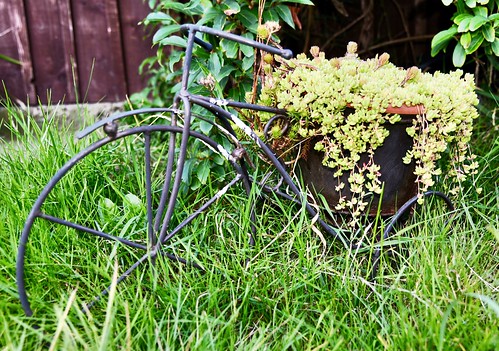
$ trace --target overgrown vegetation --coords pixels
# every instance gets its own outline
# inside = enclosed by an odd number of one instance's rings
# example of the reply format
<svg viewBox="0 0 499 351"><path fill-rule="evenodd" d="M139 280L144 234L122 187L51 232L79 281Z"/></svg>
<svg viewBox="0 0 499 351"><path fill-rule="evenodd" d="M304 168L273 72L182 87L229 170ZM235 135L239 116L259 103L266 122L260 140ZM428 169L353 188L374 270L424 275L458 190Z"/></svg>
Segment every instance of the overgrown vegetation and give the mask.
<svg viewBox="0 0 499 351"><path fill-rule="evenodd" d="M47 112L41 126L6 100L9 118L2 125L11 135L11 142L0 141L0 184L3 194L0 210L0 347L5 350L56 349L133 350L137 349L244 350L340 350L379 349L494 350L499 347L499 185L496 178L499 165L499 143L497 127L489 114L478 118L470 147L477 156L478 172L465 184L456 202L456 210L449 214L437 200L425 203L385 243L378 243L375 236L383 231L385 221L378 217L370 220L351 237L373 245L369 250L348 250L323 235L301 206L277 198L253 204L259 189L255 187L249 197L239 188L234 188L180 233L168 247L171 252L194 259L205 267L206 272L159 257L154 269L146 263L119 285L112 284L109 293L86 315L81 309L141 255L135 250L39 220L28 241L26 274L28 291L35 313L30 319L23 315L16 291L15 264L19 235L33 203L46 183L67 160L97 138L99 133L76 143L69 125L55 126L55 117ZM138 137L114 143L80 163L54 191L46 205L60 214L139 242L145 242L144 217L143 138ZM198 201L212 191L210 180L220 178L214 168L201 168L206 180L190 198L181 198L172 222L181 222ZM394 246L390 256L382 256L380 275L373 281L367 280L370 258L376 245ZM153 144L153 179L159 180L164 167L165 143ZM256 227L255 247L247 245L252 224ZM482 107L482 112L496 111L496 105ZM158 89L158 98L162 98L171 91ZM249 214L254 207L256 212L255 222L251 223ZM213 6L230 6L231 2L213 2ZM253 172L263 172L265 165L259 164ZM158 86L166 81L166 76L159 75ZM131 229L137 237L126 237ZM162 183L154 183L153 189L159 189ZM202 159L213 162L209 154ZM221 62L220 71L229 62Z"/></svg>
<svg viewBox="0 0 499 351"><path fill-rule="evenodd" d="M114 289L86 315L81 310L82 306L111 282L116 265L121 274L137 256L137 252L61 227L54 227L42 222L30 237L27 261L28 291L36 314L31 318L24 317L15 286L15 257L20 233L31 206L41 189L60 166L90 141L76 142L66 128L58 131L50 114L40 128L12 106L8 106L10 118L6 123L17 143L1 143L0 182L4 193L0 214L0 250L1 254L0 295L0 344L5 349L39 349L50 345L55 349L240 349L351 349L463 349L490 350L498 348L499 304L497 267L499 254L499 191L497 180L499 161L499 144L486 119L479 122L472 149L479 155L479 173L456 204L457 210L447 226L449 215L437 201L426 204L386 244L403 244L406 250L396 251L394 257L383 256L381 275L372 283L365 278L370 252L349 251L326 238L327 246L318 237L314 223L300 207L278 199L259 205L256 220L256 247L247 247L247 235L250 231L249 210L251 203L242 192L233 191L187 228L171 247L176 252L195 257L205 264L206 273L160 258L154 271L146 264ZM113 169L125 159L137 159L136 147L124 154L119 150L75 169L53 200L54 207L67 215L98 223L101 219L97 205L102 194L99 182L110 182L101 169ZM129 191L141 198L132 164L114 173L120 187L112 201L118 206L120 223L114 225L119 234L125 224L140 225L139 221L130 221L138 213L123 201ZM373 227L364 228L354 235L369 241L383 227L379 219ZM247 257L250 264L246 269L241 264Z"/></svg>

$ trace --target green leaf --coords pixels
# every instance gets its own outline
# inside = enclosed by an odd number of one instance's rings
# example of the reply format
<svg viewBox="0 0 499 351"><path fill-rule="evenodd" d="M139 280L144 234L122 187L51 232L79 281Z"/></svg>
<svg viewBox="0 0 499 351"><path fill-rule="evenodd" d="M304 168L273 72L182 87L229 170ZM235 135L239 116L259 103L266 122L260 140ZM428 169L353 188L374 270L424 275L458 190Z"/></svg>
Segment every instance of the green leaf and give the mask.
<svg viewBox="0 0 499 351"><path fill-rule="evenodd" d="M193 159L187 159L184 164L184 167L182 172L182 176L181 178L183 183L189 184L190 182L192 167L193 163Z"/></svg>
<svg viewBox="0 0 499 351"><path fill-rule="evenodd" d="M492 51L493 51L495 55L499 57L499 38L496 38L492 44L491 45Z"/></svg>
<svg viewBox="0 0 499 351"><path fill-rule="evenodd" d="M447 46L449 42L454 36L457 32L457 27L458 26L454 25L452 27L446 30L440 32L435 35L432 40L431 45L431 56L433 57L439 52Z"/></svg>
<svg viewBox="0 0 499 351"><path fill-rule="evenodd" d="M476 30L486 23L489 20L485 17L481 16L474 16L471 20L469 25L469 29L472 31L474 31Z"/></svg>
<svg viewBox="0 0 499 351"><path fill-rule="evenodd" d="M292 28L294 29L295 27L290 8L286 5L279 5L275 7L275 10L281 19L286 23Z"/></svg>
<svg viewBox="0 0 499 351"><path fill-rule="evenodd" d="M242 45L241 43L240 48L240 49L246 57L252 57L254 54L254 48L248 45ZM243 36L242 37L249 39L254 39L254 35L251 33L245 33L241 35Z"/></svg>
<svg viewBox="0 0 499 351"><path fill-rule="evenodd" d="M468 19L468 21L474 16L468 13L458 14L454 19L453 22L458 25L465 19Z"/></svg>
<svg viewBox="0 0 499 351"><path fill-rule="evenodd" d="M488 17L488 11L487 7L482 6L478 6L473 9L473 12L476 17L477 16Z"/></svg>
<svg viewBox="0 0 499 351"><path fill-rule="evenodd" d="M223 14L218 16L214 19L213 23L213 27L214 29L223 30L227 19L226 15L222 13Z"/></svg>
<svg viewBox="0 0 499 351"><path fill-rule="evenodd" d="M215 20L218 16L219 17L225 18L226 16L220 8L216 7L212 7L205 11L204 13L200 20L196 23L199 25L212 24Z"/></svg>
<svg viewBox="0 0 499 351"><path fill-rule="evenodd" d="M254 58L252 57L247 57L243 58L242 66L242 70L246 72L248 71L252 71L254 63Z"/></svg>
<svg viewBox="0 0 499 351"><path fill-rule="evenodd" d="M147 22L165 22L170 23L175 22L173 18L169 15L165 13L161 12L154 12L149 14L148 14L145 20Z"/></svg>
<svg viewBox="0 0 499 351"><path fill-rule="evenodd" d="M165 38L176 32L178 32L180 28L180 25L174 24L175 25L171 25L164 27L161 28L154 34L153 39L153 43L156 44Z"/></svg>
<svg viewBox="0 0 499 351"><path fill-rule="evenodd" d="M476 51L480 46L483 42L484 38L481 32L475 32L477 33L473 33L472 36L471 42L469 46L466 50L466 54L470 54Z"/></svg>
<svg viewBox="0 0 499 351"><path fill-rule="evenodd" d="M214 126L210 123L204 120L201 120L199 123L199 127L201 131L202 132L207 135L209 135L210 132L213 127Z"/></svg>
<svg viewBox="0 0 499 351"><path fill-rule="evenodd" d="M499 18L499 13L494 13L496 14L493 14L489 16L488 15L488 20L491 21L498 20Z"/></svg>
<svg viewBox="0 0 499 351"><path fill-rule="evenodd" d="M465 0L466 5L471 8L477 7L476 6L476 0Z"/></svg>
<svg viewBox="0 0 499 351"><path fill-rule="evenodd" d="M228 76L236 69L235 67L230 65L225 65L227 66L222 67L219 73L216 77L218 80L222 80L224 78Z"/></svg>
<svg viewBox="0 0 499 351"><path fill-rule="evenodd" d="M470 23L473 18L473 16L469 16L469 17L463 19L459 24L458 28L458 32L460 32L460 33L469 31L469 29Z"/></svg>
<svg viewBox="0 0 499 351"><path fill-rule="evenodd" d="M184 51L172 51L168 58L169 68L171 72L174 72L174 66L179 62L180 62L184 55Z"/></svg>
<svg viewBox="0 0 499 351"><path fill-rule="evenodd" d="M195 170L196 170L196 175L199 180L201 184L206 184L206 182L208 178L210 170L210 165L209 160L202 160L197 166Z"/></svg>
<svg viewBox="0 0 499 351"><path fill-rule="evenodd" d="M455 67L461 67L464 65L466 57L466 53L465 50L462 45L458 42L456 45L456 46L453 53L452 60Z"/></svg>
<svg viewBox="0 0 499 351"><path fill-rule="evenodd" d="M236 14L240 12L241 10L240 6L238 2L233 0L226 0L223 3L226 7L225 11L224 9L224 14L228 16L231 16Z"/></svg>
<svg viewBox="0 0 499 351"><path fill-rule="evenodd" d="M239 45L237 42L225 39L222 39L220 43L224 52L225 52L226 57L231 58L236 58L238 53Z"/></svg>
<svg viewBox="0 0 499 351"><path fill-rule="evenodd" d="M210 58L208 62L208 69L214 76L218 76L219 73L221 69L222 65L219 55L221 54L218 52L213 52L210 56Z"/></svg>
<svg viewBox="0 0 499 351"><path fill-rule="evenodd" d="M285 0L280 2L285 3L291 3L302 4L307 5L314 6L313 2L310 0Z"/></svg>
<svg viewBox="0 0 499 351"><path fill-rule="evenodd" d="M159 44L164 46L171 45L172 45L185 48L187 45L187 40L178 36L170 36L160 41Z"/></svg>
<svg viewBox="0 0 499 351"><path fill-rule="evenodd" d="M495 38L495 32L491 25L489 24L487 24L482 27L482 33L485 40L489 42L494 42Z"/></svg>
<svg viewBox="0 0 499 351"><path fill-rule="evenodd" d="M460 39L460 42L464 49L467 49L469 46L471 42L471 33L469 32L467 32L463 34Z"/></svg>
<svg viewBox="0 0 499 351"><path fill-rule="evenodd" d="M254 33L256 33L257 28L258 24L258 18L256 14L256 6L253 11L247 8L243 8L240 13L237 14L237 18L240 20L242 25L248 30Z"/></svg>

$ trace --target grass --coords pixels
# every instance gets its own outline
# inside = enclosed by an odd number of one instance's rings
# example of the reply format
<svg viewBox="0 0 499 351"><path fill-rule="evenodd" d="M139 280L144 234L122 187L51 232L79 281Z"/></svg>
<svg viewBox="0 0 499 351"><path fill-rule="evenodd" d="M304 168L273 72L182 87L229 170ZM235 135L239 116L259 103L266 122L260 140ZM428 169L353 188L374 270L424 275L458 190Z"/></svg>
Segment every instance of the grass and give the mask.
<svg viewBox="0 0 499 351"><path fill-rule="evenodd" d="M53 127L53 116L47 115L42 126L22 117L13 106L7 105L11 118L9 127L17 142L2 143L0 154L0 185L3 193L0 209L0 348L5 350L58 349L258 350L496 350L499 346L499 194L497 171L499 164L499 139L483 119L478 126L473 148L479 156L480 172L470 184L463 184L464 195L456 199L456 211L448 225L449 213L436 201L430 201L416 212L391 241L405 244L391 259L383 255L381 273L374 282L366 279L368 253L346 250L326 237L325 246L314 224L301 207L279 199L258 204L255 224L257 232L255 247L248 246L249 216L252 204L241 189L236 188L183 231L171 246L171 250L204 264L206 272L159 258L155 270L146 264L116 287L117 276L141 255L137 252L69 229L37 220L27 248L27 287L35 316L27 318L20 307L15 284L15 258L20 233L33 203L44 185L67 160L90 143L90 139L76 142L69 130L71 126ZM143 206L134 207L124 200L129 193L144 199L140 141L137 137L133 143L118 143L87 159L67 174L48 198L45 209L125 237L133 228L141 234L129 239L144 240ZM180 201L177 221L211 190L210 184ZM86 314L82 307L111 282L110 292ZM155 155L153 173L158 174L165 161ZM103 204L103 198L113 201L108 209ZM154 190L161 185L155 176ZM241 264L248 258L248 267Z"/></svg>

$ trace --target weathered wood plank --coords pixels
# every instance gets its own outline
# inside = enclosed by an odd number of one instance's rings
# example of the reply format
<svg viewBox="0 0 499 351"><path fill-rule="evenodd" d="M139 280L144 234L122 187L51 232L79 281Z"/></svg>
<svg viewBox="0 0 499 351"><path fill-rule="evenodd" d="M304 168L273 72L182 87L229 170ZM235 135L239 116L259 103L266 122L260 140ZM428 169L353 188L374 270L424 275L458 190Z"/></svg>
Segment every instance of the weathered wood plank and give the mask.
<svg viewBox="0 0 499 351"><path fill-rule="evenodd" d="M155 50L152 46L152 35L145 30L144 26L138 24L147 16L150 10L146 2L134 0L120 0L119 5L120 21L123 41L124 57L127 81L127 89L128 95L142 90L146 86L147 78L145 75L139 75L138 69L143 60L148 57L155 55Z"/></svg>
<svg viewBox="0 0 499 351"><path fill-rule="evenodd" d="M73 75L72 62L75 58L75 50L73 38L73 28L71 18L70 0L45 1L27 0L26 5L27 22L29 27L29 37L33 61L36 92L42 102L47 104L49 96L48 91L50 91L50 102L63 101L67 103L73 103L76 101L73 77L77 81L77 73Z"/></svg>
<svg viewBox="0 0 499 351"><path fill-rule="evenodd" d="M126 90L125 71L122 53L117 0L73 0L72 5L76 50L77 55L80 95L85 97L84 102L111 101L123 101L126 96Z"/></svg>
<svg viewBox="0 0 499 351"><path fill-rule="evenodd" d="M9 96L13 99L18 99L23 102L36 103L36 99L34 86L32 82L33 76L31 58L29 50L27 31L23 2L22 0L15 0L11 1L0 1L0 53L21 62L20 66L0 59L0 79L6 86ZM0 96L4 96L3 87L0 86Z"/></svg>

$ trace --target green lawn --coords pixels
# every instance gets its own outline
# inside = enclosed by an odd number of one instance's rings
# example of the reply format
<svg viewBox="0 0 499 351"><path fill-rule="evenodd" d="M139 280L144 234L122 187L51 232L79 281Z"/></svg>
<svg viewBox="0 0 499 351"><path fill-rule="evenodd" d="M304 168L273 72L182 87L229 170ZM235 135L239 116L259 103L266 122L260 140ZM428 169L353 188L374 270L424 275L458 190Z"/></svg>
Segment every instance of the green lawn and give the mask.
<svg viewBox="0 0 499 351"><path fill-rule="evenodd" d="M366 278L370 251L347 250L317 231L317 227L301 207L282 200L259 202L256 208L256 243L253 248L246 243L251 226L248 216L252 204L239 187L232 190L178 236L171 249L203 264L206 272L159 258L154 270L146 264L117 286L112 285L110 292L85 315L81 308L103 289L141 255L137 252L66 228L38 221L31 235L27 251L26 281L34 316L26 318L20 305L16 289L15 266L18 241L25 220L36 197L58 168L91 141L75 141L67 126L58 127L47 121L41 126L23 121L10 105L15 126L11 128L15 141L0 145L0 296L0 348L7 350L55 349L146 350L286 350L495 350L499 348L499 133L488 118L479 121L472 148L479 155L480 171L476 177L462 186L464 195L455 199L456 209L452 218L439 201L429 201L398 229L392 241L404 244L392 257L383 256L380 274L374 282ZM128 193L144 198L137 185L143 182L140 171L140 150L125 142L95 157L67 176L48 201L47 207L59 213L125 236L128 230L140 227L143 208L122 201ZM179 205L178 217L210 188L209 183L205 188L186 196ZM369 240L384 227L378 220L375 225L362 227L355 235ZM102 210L103 198L110 199L114 205L106 212ZM103 181L113 182L113 187L105 188ZM248 267L241 264L248 258Z"/></svg>

